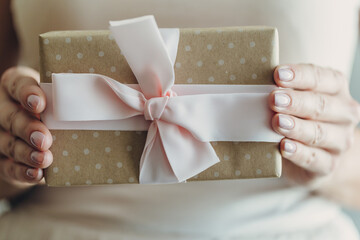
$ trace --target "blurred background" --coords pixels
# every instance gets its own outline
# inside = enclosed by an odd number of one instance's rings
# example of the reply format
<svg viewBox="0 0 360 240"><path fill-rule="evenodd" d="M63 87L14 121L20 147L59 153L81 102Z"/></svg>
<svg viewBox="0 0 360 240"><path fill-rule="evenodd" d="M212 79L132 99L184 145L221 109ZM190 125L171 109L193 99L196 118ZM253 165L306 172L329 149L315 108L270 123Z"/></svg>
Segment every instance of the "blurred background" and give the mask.
<svg viewBox="0 0 360 240"><path fill-rule="evenodd" d="M355 60L354 62L352 75L350 85L350 91L353 97L359 102L360 102L360 41L358 41L358 43ZM358 229L360 233L360 211L356 211L349 209L344 209L344 211L350 215L352 217L356 224L358 228ZM357 126L360 127L360 124Z"/></svg>

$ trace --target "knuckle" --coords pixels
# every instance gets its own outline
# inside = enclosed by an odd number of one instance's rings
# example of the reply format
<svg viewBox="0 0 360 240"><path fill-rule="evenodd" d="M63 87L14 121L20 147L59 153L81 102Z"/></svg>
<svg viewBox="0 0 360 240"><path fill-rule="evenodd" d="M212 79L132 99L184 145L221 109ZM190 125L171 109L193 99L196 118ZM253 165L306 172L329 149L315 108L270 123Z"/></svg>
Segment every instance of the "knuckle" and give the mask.
<svg viewBox="0 0 360 240"><path fill-rule="evenodd" d="M328 103L328 99L322 94L318 93L314 93L315 103L316 103L312 112L310 116L313 119L318 119L322 117L326 111L326 110Z"/></svg>
<svg viewBox="0 0 360 240"><path fill-rule="evenodd" d="M304 163L303 163L305 168L311 170L311 169L316 162L317 162L319 157L316 151L310 151L308 155L306 157Z"/></svg>
<svg viewBox="0 0 360 240"><path fill-rule="evenodd" d="M7 153L9 157L14 158L15 154L15 150L16 144L17 139L15 137L11 136L8 141L7 146L7 151L8 151Z"/></svg>
<svg viewBox="0 0 360 240"><path fill-rule="evenodd" d="M326 138L326 132L322 124L318 122L315 121L313 125L313 129L314 127L312 138L310 143L315 146L317 146L323 143Z"/></svg>
<svg viewBox="0 0 360 240"><path fill-rule="evenodd" d="M313 70L314 77L313 80L313 89L317 89L319 87L321 79L321 68L316 66L312 64L310 66Z"/></svg>
<svg viewBox="0 0 360 240"><path fill-rule="evenodd" d="M18 107L14 107L12 111L10 111L7 117L7 124L8 128L7 130L13 134L15 133L15 122L21 112L21 109Z"/></svg>
<svg viewBox="0 0 360 240"><path fill-rule="evenodd" d="M9 178L14 179L16 179L16 171L15 164L12 164L14 163L9 161L6 168L6 174Z"/></svg>
<svg viewBox="0 0 360 240"><path fill-rule="evenodd" d="M18 82L16 78L11 78L11 82L9 79L10 82L8 86L8 92L9 92L11 96L15 96L16 90L18 86Z"/></svg>

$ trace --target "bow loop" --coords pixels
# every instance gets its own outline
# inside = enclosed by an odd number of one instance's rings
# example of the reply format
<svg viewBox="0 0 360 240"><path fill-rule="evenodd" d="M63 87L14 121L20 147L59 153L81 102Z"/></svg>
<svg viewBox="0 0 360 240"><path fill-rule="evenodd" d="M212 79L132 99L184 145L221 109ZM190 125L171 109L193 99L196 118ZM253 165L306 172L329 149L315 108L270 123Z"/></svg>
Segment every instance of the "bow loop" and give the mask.
<svg viewBox="0 0 360 240"><path fill-rule="evenodd" d="M170 96L166 96L164 97L157 97L151 98L145 102L144 109L144 116L146 120L151 120L160 119L164 111L168 101L169 97Z"/></svg>

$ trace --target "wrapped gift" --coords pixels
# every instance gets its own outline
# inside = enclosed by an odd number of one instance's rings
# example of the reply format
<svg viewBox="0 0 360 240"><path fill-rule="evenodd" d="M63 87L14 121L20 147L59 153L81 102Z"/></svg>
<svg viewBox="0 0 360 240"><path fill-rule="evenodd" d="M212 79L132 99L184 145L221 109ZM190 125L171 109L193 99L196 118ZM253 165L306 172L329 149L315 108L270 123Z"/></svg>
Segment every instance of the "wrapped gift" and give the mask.
<svg viewBox="0 0 360 240"><path fill-rule="evenodd" d="M47 107L41 118L53 134L53 144L50 149L54 157L54 163L44 172L48 186L61 186L129 183L174 183L187 181L277 177L281 176L281 156L279 150L280 136L271 129L271 120L273 113L268 106L267 100L269 92L276 88L273 79L273 72L278 62L278 40L277 29L270 27L237 27L182 29L158 29L152 16L111 23L110 31L62 31L40 34L41 86L47 94Z"/></svg>

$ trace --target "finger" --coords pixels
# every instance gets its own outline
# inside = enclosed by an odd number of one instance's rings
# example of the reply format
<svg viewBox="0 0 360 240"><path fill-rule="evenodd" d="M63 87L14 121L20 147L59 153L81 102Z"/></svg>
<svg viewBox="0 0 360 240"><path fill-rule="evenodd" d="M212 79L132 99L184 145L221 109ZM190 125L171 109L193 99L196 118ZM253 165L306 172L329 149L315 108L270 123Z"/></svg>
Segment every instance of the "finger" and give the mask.
<svg viewBox="0 0 360 240"><path fill-rule="evenodd" d="M337 160L338 160L336 156L322 149L305 145L303 143L285 138L280 142L281 153L283 157L289 160L298 166L306 170L316 174L320 176L323 176L331 173L334 169L337 164Z"/></svg>
<svg viewBox="0 0 360 240"><path fill-rule="evenodd" d="M29 115L26 111L22 109L16 104L12 102L5 101L5 102L0 103L0 126L4 129L9 132L13 135L18 137L22 139L31 146L34 146L37 150L42 151L48 150L52 143L52 138L50 132L44 124L34 117Z"/></svg>
<svg viewBox="0 0 360 240"><path fill-rule="evenodd" d="M274 74L274 78L276 83L281 87L288 88L292 88L302 90L310 90L323 93L332 94L336 94L342 91L347 88L348 84L347 80L344 75L337 71L327 68L317 66L310 64L300 64L296 65L287 65L279 66L275 69Z"/></svg>
<svg viewBox="0 0 360 240"><path fill-rule="evenodd" d="M313 172L311 172L295 164L290 160L284 157L283 156L282 160L283 175L287 180L290 183L295 183L298 185L302 185L307 186L311 184L317 176L318 175ZM281 154L284 156L286 154Z"/></svg>
<svg viewBox="0 0 360 240"><path fill-rule="evenodd" d="M1 79L1 84L6 93L14 100L19 103L27 110L33 113L41 113L45 109L46 101L45 95L38 83L39 75L37 72L32 69L23 67L15 67L11 68L4 72Z"/></svg>
<svg viewBox="0 0 360 240"><path fill-rule="evenodd" d="M321 93L308 91L300 91L289 89L283 89L281 90L276 90L270 93L269 98L269 102L271 109L277 112L283 113L296 116L303 118L322 121L344 123L351 123L356 126L360 120L360 106L356 101Z"/></svg>
<svg viewBox="0 0 360 240"><path fill-rule="evenodd" d="M0 129L0 153L12 159L16 162L32 167L37 168L46 168L50 166L53 158L52 153L48 150L44 152L36 151L22 140L13 136L6 132Z"/></svg>
<svg viewBox="0 0 360 240"><path fill-rule="evenodd" d="M352 143L352 139L353 133L351 133L351 128L347 129L345 126L309 120L304 120L293 116L282 114L275 114L273 118L272 123L274 130L288 138L299 141L303 143L312 147L318 147L330 151L334 153L339 153L344 151L348 149Z"/></svg>
<svg viewBox="0 0 360 240"><path fill-rule="evenodd" d="M1 177L6 180L11 181L16 181L30 183L39 183L40 181L43 177L43 173L42 169L32 168L27 167L21 164L17 163L10 159L5 159L7 160L1 160L0 163L0 177Z"/></svg>

